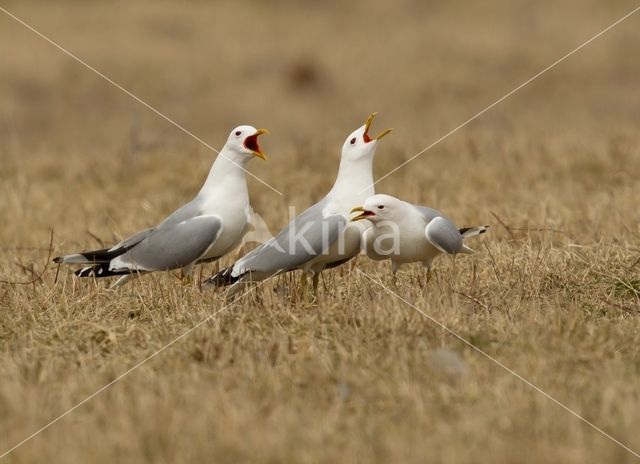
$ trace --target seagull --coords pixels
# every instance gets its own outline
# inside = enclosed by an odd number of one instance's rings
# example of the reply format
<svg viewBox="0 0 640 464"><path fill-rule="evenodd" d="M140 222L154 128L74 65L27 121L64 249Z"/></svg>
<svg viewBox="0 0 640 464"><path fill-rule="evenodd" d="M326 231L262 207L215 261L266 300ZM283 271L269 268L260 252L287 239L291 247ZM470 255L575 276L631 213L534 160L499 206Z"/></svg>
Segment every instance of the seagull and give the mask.
<svg viewBox="0 0 640 464"><path fill-rule="evenodd" d="M365 250L368 257L374 260L390 259L393 278L401 264L416 262L421 262L430 270L433 259L442 253L453 255L460 253L470 254L475 252L464 243L464 239L485 233L490 226L484 226L458 229L454 223L440 212L432 208L412 204L386 194L377 194L366 199L362 206L352 208L351 213L360 213L351 219L351 222L367 220L373 224L373 228L364 231Z"/></svg>
<svg viewBox="0 0 640 464"><path fill-rule="evenodd" d="M368 133L376 113L369 116L364 125L349 135L343 145L338 173L333 187L325 197L293 219L286 227L273 238L253 250L230 266L204 281L204 284L219 286L231 285L227 295L232 298L246 283L260 281L281 273L299 269L303 270L302 281L304 291L308 283L308 279L312 277L314 296L317 291L319 274L324 269L338 266L348 261L361 251L362 226L348 223L349 212L352 205L362 201L374 193L372 166L373 160L379 140L393 130L388 128L373 139Z"/></svg>
<svg viewBox="0 0 640 464"><path fill-rule="evenodd" d="M256 129L252 126L244 125L233 129L214 163L202 188L193 200L176 210L157 226L139 232L108 248L71 254L54 258L54 262L68 264L90 264L74 273L79 277L101 277L121 276L110 288L115 288L129 281L133 276L149 272L181 269L183 276L190 276L195 264L215 261L230 251L240 242L248 227L252 211L249 202L245 165L255 157L266 159L258 144L258 137L269 132L265 129Z"/></svg>

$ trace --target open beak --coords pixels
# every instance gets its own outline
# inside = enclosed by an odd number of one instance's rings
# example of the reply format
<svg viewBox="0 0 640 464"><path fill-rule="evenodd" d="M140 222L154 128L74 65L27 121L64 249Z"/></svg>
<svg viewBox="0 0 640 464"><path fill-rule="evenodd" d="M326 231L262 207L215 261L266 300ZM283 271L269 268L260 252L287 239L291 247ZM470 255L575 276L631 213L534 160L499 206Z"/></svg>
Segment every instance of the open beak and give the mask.
<svg viewBox="0 0 640 464"><path fill-rule="evenodd" d="M247 137L244 142L244 147L249 150L252 151L253 155L265 160L267 159L266 155L262 152L259 146L258 141L258 136L269 133L267 129L261 128L256 131L256 133Z"/></svg>
<svg viewBox="0 0 640 464"><path fill-rule="evenodd" d="M365 129L363 137L366 144L372 141L376 141L380 139L391 132L394 129L390 128L386 129L376 137L372 138L369 136L368 132L373 121L378 112L373 112L367 119L365 123Z"/></svg>
<svg viewBox="0 0 640 464"><path fill-rule="evenodd" d="M361 206L353 208L350 212L350 214L352 213L359 212L360 214L354 217L349 221L351 222L357 221L359 220L366 219L372 216L375 216L375 213L371 211L366 210Z"/></svg>

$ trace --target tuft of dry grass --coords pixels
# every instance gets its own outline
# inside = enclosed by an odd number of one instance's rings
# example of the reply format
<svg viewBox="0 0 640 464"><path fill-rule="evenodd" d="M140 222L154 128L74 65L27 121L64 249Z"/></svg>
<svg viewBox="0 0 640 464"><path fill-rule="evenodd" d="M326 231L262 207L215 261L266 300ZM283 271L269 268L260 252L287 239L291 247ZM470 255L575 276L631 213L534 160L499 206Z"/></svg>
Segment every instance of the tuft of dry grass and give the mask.
<svg viewBox="0 0 640 464"><path fill-rule="evenodd" d="M54 253L107 244L158 221L197 191L215 155L0 13L0 220L0 280L34 281L27 285L0 284L0 454L195 326L200 326L6 457L8 462L425 462L569 462L633 462L632 455L452 335L410 305L429 315L637 452L640 448L640 351L640 160L638 62L628 57L640 42L634 17L379 184L378 191L439 208L462 225L491 224L492 230L472 243L479 254L454 260L439 258L431 281L420 266L407 266L389 292L389 267L363 258L322 275L320 301L312 306L299 301L296 275L279 276L228 307L221 294L183 285L174 274L148 275L118 292L107 291L103 282L74 279L68 269L44 268L52 229ZM286 223L288 206L307 207L331 186L343 138L373 110L381 112L376 124L397 129L380 144L374 167L381 176L634 7L628 1L537 4L504 1L431 3L395 2L257 3L59 2L44 9L34 0L3 5L213 145L220 145L230 128L242 122L270 128L272 136L264 141L270 162L252 162L251 171L284 193L282 197L250 179L252 203L274 232Z"/></svg>

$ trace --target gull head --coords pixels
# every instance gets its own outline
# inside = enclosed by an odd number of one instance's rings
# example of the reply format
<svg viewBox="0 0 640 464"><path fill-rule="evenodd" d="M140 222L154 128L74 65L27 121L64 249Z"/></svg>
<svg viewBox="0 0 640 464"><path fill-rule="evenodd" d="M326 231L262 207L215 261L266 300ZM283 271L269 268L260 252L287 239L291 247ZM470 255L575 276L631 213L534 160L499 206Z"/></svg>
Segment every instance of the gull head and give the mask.
<svg viewBox="0 0 640 464"><path fill-rule="evenodd" d="M251 126L243 125L233 129L230 134L225 146L230 150L248 160L253 158L254 156L266 160L266 156L262 151L258 143L258 137L263 134L268 134L267 129L257 129Z"/></svg>
<svg viewBox="0 0 640 464"><path fill-rule="evenodd" d="M342 156L354 160L369 156L374 156L378 141L393 130L389 128L382 131L377 137L371 137L369 134L370 127L377 113L373 112L367 119L364 125L356 130L347 137L342 149Z"/></svg>
<svg viewBox="0 0 640 464"><path fill-rule="evenodd" d="M351 221L357 221L365 219L369 220L374 223L385 221L391 221L396 222L402 214L403 201L389 195L381 194L377 194L367 198L362 206L354 207L350 213L360 213L351 219Z"/></svg>

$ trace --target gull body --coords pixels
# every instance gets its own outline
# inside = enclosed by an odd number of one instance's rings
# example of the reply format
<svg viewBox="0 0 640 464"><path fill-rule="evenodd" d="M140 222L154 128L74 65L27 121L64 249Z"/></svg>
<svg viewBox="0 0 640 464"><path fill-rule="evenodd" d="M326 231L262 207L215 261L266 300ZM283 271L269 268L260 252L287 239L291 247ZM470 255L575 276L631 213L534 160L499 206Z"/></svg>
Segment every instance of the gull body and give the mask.
<svg viewBox="0 0 640 464"><path fill-rule="evenodd" d="M217 260L230 251L240 242L248 227L252 211L250 206L245 173L246 164L254 157L266 158L257 144L257 137L267 131L263 129L257 130L251 126L239 126L231 132L226 143L213 164L204 185L193 200L176 210L158 225L134 234L110 248L76 253L55 258L55 262L69 264L91 264L75 272L78 277L97 277L121 276L114 286L121 285L138 273L182 269L184 275L190 275L195 264Z"/></svg>
<svg viewBox="0 0 640 464"><path fill-rule="evenodd" d="M346 222L337 240L320 254L306 262L300 267L306 272L315 275L327 267L333 267L349 260L358 254L361 249L361 239L363 231L368 225L347 222L351 208L355 202L362 201L375 193L372 166L376 148L375 141L370 141L371 146L363 145L364 156L358 157L342 156L337 176L332 188L319 204L323 205L323 215L337 215L343 217ZM345 142L342 152L347 152L351 147L350 141L357 137L361 129L351 134Z"/></svg>
<svg viewBox="0 0 640 464"><path fill-rule="evenodd" d="M333 187L325 197L292 220L285 228L274 237L238 260L231 266L206 280L205 283L217 285L232 285L228 295L234 295L244 283L258 281L285 272L299 269L303 270L303 278L312 277L315 291L317 286L319 273L324 269L334 267L346 262L358 254L361 249L362 224L348 223L348 216L352 205L374 193L372 166L378 141L391 130L385 130L377 138L371 138L368 132L375 113L368 118L364 125L349 135L343 145L339 170Z"/></svg>
<svg viewBox="0 0 640 464"><path fill-rule="evenodd" d="M368 257L374 260L390 260L392 265L392 273L395 274L400 266L406 263L421 262L425 267L430 268L434 259L441 254L475 253L464 243L464 239L485 233L489 226L458 229L454 223L440 212L432 208L412 204L389 195L377 194L366 199L362 206L353 208L352 212L360 212L351 222L366 220L372 223L373 227L365 231L365 250Z"/></svg>

